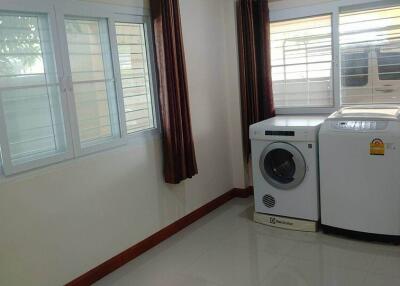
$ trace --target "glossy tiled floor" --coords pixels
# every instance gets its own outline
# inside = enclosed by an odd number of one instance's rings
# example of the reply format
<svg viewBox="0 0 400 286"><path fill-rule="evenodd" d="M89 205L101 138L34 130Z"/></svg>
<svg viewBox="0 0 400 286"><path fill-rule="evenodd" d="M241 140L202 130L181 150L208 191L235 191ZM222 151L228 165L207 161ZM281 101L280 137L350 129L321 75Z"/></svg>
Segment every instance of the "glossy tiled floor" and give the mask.
<svg viewBox="0 0 400 286"><path fill-rule="evenodd" d="M363 242L317 233L304 233L277 229L253 223L251 217L253 211L252 198L248 199L235 199L228 203L143 255L100 281L95 285L138 286L251 286L255 285L270 286L364 286L400 286L400 246Z"/></svg>

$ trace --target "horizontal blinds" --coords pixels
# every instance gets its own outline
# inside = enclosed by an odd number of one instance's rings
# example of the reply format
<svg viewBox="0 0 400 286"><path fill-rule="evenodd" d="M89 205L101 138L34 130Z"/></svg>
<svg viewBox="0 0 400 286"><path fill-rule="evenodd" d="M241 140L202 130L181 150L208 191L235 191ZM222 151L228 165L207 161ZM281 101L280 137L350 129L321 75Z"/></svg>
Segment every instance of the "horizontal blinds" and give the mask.
<svg viewBox="0 0 400 286"><path fill-rule="evenodd" d="M332 81L332 60L331 15L326 15L271 23L270 28L270 40L272 73L274 101L276 107L327 107L333 105Z"/></svg>
<svg viewBox="0 0 400 286"><path fill-rule="evenodd" d="M121 23L115 23L119 58L123 94L127 132L128 134L154 127L153 113L150 89L148 62L146 51L146 44L143 24Z"/></svg>
<svg viewBox="0 0 400 286"><path fill-rule="evenodd" d="M7 157L13 165L25 163L34 160L51 156L65 151L66 146L64 124L60 100L59 84L56 71L50 36L49 27L46 16L38 15L18 15L14 13L2 13L0 15L0 96L3 119L6 129L8 155L3 151L3 160Z"/></svg>
<svg viewBox="0 0 400 286"><path fill-rule="evenodd" d="M340 13L340 44L341 66L341 99L343 104L383 103L394 102L400 102L399 90L400 80L400 6L375 9L345 13Z"/></svg>
<svg viewBox="0 0 400 286"><path fill-rule="evenodd" d="M119 136L119 128L113 70L107 24L107 20L66 18L65 23L68 45L69 55L76 109L79 132L80 142L83 147L90 145L97 144L102 141L106 141L115 136Z"/></svg>

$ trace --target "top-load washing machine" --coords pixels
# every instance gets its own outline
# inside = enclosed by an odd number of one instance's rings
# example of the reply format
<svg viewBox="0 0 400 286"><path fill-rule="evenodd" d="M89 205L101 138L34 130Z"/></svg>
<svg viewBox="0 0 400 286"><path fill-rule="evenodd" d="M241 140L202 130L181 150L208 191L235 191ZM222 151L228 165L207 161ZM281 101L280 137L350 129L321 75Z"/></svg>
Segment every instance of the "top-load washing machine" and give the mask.
<svg viewBox="0 0 400 286"><path fill-rule="evenodd" d="M315 231L315 222L319 220L319 211L318 154L317 141L319 127L326 117L318 116L278 116L255 124L250 127L250 133L252 153L252 162L255 208L255 221L281 227L311 231Z"/></svg>
<svg viewBox="0 0 400 286"><path fill-rule="evenodd" d="M321 215L321 222L325 229L355 231L363 233L390 236L400 236L400 107L391 105L377 105L375 106L360 106L343 108L329 117L321 127L319 137L320 175Z"/></svg>

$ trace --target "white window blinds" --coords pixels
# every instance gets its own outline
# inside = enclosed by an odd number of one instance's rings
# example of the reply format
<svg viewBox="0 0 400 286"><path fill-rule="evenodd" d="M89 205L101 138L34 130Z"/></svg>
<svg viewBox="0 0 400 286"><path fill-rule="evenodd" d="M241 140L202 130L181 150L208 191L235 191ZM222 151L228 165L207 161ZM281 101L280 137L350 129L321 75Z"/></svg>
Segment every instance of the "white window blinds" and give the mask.
<svg viewBox="0 0 400 286"><path fill-rule="evenodd" d="M284 21L274 22L270 24L270 39L272 74L274 102L276 107L333 107L332 75L332 40L331 15L327 15Z"/></svg>
<svg viewBox="0 0 400 286"><path fill-rule="evenodd" d="M344 12L340 13L340 45L341 67L341 98L342 104L400 103L400 6L384 8L360 11Z"/></svg>
<svg viewBox="0 0 400 286"><path fill-rule="evenodd" d="M72 79L75 103L79 132L80 142L81 146L86 147L109 141L109 139L120 136L118 112L113 70L108 31L107 20L103 19L66 18L65 22Z"/></svg>
<svg viewBox="0 0 400 286"><path fill-rule="evenodd" d="M47 15L34 15L0 12L0 139L4 172L8 174L27 169L31 161L36 161L36 166L41 165L40 159L54 157L66 151L66 141L63 115L61 104L59 82L56 70Z"/></svg>
<svg viewBox="0 0 400 286"><path fill-rule="evenodd" d="M119 58L125 113L127 134L155 127L154 126L151 91L150 87L148 61L146 49L146 40L144 26L143 24L123 23L115 23Z"/></svg>

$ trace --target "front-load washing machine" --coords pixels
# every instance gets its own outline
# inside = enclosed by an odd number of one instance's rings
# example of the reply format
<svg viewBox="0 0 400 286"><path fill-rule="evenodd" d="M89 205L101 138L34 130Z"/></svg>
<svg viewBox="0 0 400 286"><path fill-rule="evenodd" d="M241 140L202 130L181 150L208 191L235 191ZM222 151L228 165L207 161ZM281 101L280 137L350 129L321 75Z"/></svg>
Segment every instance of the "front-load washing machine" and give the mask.
<svg viewBox="0 0 400 286"><path fill-rule="evenodd" d="M318 149L317 142L319 127L326 117L319 116L278 116L255 124L250 127L250 134L252 153L252 163L255 209L254 219L258 222L280 227L308 231L315 231L316 223L319 219L319 193L318 170Z"/></svg>
<svg viewBox="0 0 400 286"><path fill-rule="evenodd" d="M320 128L319 139L320 175L321 209L321 221L324 230L337 231L354 235L364 238L394 239L400 242L400 106L392 105L375 105L373 106L357 106L343 108L329 117Z"/></svg>

